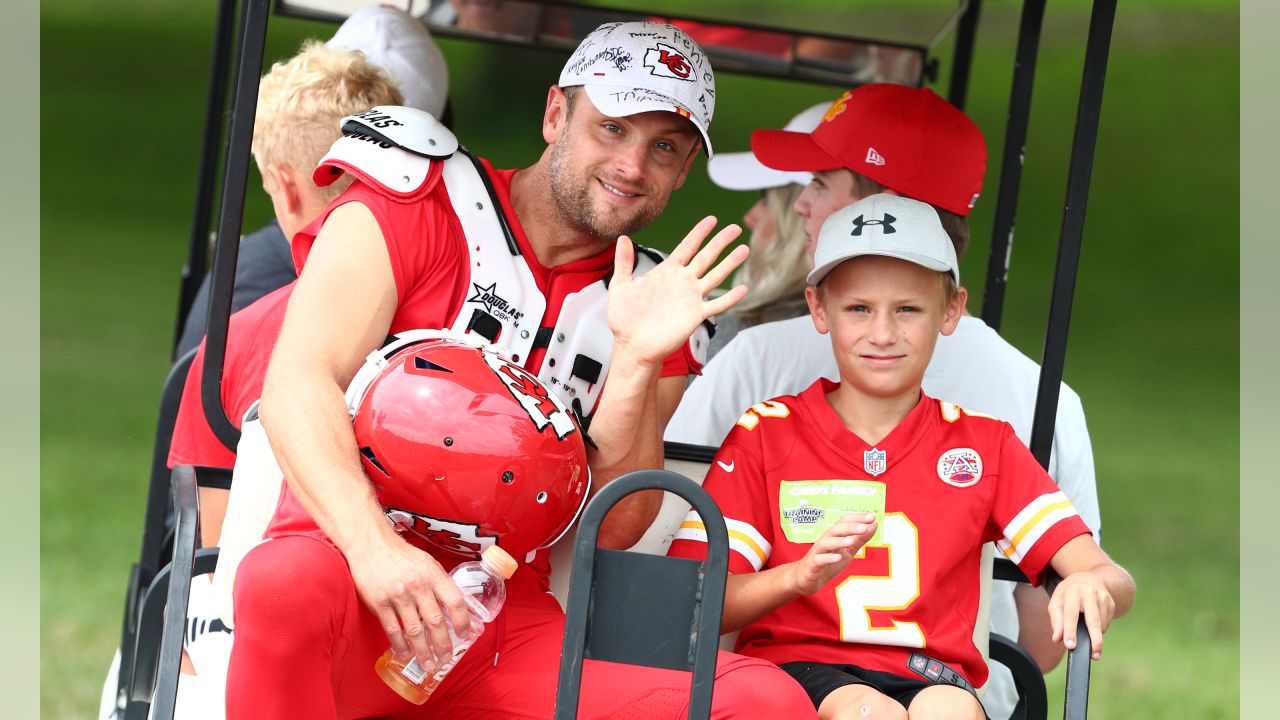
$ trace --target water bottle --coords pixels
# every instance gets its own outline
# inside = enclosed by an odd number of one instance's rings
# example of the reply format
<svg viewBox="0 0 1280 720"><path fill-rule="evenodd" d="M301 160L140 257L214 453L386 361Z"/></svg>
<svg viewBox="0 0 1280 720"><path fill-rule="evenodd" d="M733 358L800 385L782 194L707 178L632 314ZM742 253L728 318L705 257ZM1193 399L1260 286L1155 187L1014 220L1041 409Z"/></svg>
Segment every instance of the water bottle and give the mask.
<svg viewBox="0 0 1280 720"><path fill-rule="evenodd" d="M495 545L484 550L480 560L464 562L455 567L450 575L463 593L470 612L470 626L461 635L445 616L452 647L451 657L424 669L415 656L406 664L397 659L390 648L375 662L375 670L385 683L407 700L418 705L425 703L435 689L482 633L485 625L496 617L506 598L505 580L510 578L518 564L507 552Z"/></svg>

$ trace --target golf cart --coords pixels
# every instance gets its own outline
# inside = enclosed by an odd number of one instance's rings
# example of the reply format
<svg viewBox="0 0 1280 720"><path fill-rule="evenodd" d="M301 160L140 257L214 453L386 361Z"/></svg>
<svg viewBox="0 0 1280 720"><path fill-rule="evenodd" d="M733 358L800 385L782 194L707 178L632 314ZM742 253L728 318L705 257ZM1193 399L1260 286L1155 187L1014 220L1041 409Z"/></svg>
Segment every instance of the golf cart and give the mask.
<svg viewBox="0 0 1280 720"><path fill-rule="evenodd" d="M946 80L946 99L964 109L982 6L982 0L938 0L935 20L912 38L873 39L862 22L858 34L820 33L718 19L559 2L507 1L501 18L474 18L452 10L450 3L403 0L395 3L421 19L435 35L569 54L588 31L608 20L661 19L688 29L719 71L846 88L869 82L893 82L917 87ZM185 318L207 268L210 231L215 239L202 396L210 425L227 448L236 448L240 433L222 410L220 385L247 182L252 128L270 13L339 22L368 0L220 0L188 262L184 270L177 319ZM173 419L190 357L177 359L167 381L158 422L145 527L139 560L131 571L125 608L118 703L125 717L172 716L188 592L191 575L213 570L216 548L198 548L197 484L228 487L229 474L212 469L164 466ZM1045 345L1030 448L1038 461L1048 465L1064 359L1115 4L1114 0L1095 0L1088 34ZM995 217L981 315L989 327L1000 328L1040 34L1046 2L1024 0L995 203ZM1013 668L1022 696L1021 717L1045 716L1044 681L1034 663L1012 640L992 638L992 658ZM1068 658L1066 716L1083 718L1087 702L1089 643L1081 623L1082 639ZM704 450L672 447L667 454L674 460L709 462ZM994 574L998 579L1026 580L1011 562L996 561Z"/></svg>

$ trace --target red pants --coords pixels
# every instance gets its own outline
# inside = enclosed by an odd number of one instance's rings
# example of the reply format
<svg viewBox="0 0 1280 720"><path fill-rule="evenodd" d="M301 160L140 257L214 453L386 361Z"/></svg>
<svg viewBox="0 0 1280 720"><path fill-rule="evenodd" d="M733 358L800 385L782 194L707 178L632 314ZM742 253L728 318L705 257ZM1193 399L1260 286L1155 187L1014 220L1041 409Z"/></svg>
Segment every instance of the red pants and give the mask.
<svg viewBox="0 0 1280 720"><path fill-rule="evenodd" d="M533 585L512 580L504 609L424 705L415 707L384 684L372 667L389 644L375 616L359 601L344 556L331 544L315 536L293 535L274 539L250 551L238 570L235 593L236 628L227 684L228 720L281 718L336 719L380 717L393 718L552 718L563 636L564 615L554 597ZM686 718L690 680L687 673L588 660L584 667L578 717L597 719ZM772 663L721 651L717 666L712 718L817 718L811 702L800 686Z"/></svg>

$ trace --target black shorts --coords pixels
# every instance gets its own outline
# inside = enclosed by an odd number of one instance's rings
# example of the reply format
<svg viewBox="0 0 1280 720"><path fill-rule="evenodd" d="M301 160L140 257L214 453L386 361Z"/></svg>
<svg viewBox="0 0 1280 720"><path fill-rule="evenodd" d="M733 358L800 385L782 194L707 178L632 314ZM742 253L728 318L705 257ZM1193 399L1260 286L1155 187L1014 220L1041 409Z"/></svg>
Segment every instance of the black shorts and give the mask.
<svg viewBox="0 0 1280 720"><path fill-rule="evenodd" d="M780 664L781 668L790 675L804 688L817 709L823 701L834 690L847 685L866 685L895 700L907 708L918 693L935 684L926 680L909 678L892 673L870 670L852 665L842 665L803 661Z"/></svg>

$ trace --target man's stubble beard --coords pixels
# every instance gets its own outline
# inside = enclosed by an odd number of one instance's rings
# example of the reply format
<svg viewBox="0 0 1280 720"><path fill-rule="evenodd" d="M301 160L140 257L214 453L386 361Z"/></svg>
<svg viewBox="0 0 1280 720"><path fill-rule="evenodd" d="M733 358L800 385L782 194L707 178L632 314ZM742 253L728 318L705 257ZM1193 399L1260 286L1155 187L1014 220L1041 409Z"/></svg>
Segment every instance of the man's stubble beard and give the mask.
<svg viewBox="0 0 1280 720"><path fill-rule="evenodd" d="M612 220L600 217L591 203L590 185L597 180L591 176L575 177L570 169L572 165L571 137L568 128L552 149L550 167L550 183L551 193L561 217L570 225L582 232L602 241L614 242L622 235L631 235L641 230L654 220L665 207L666 200L646 204L630 217L617 217Z"/></svg>

